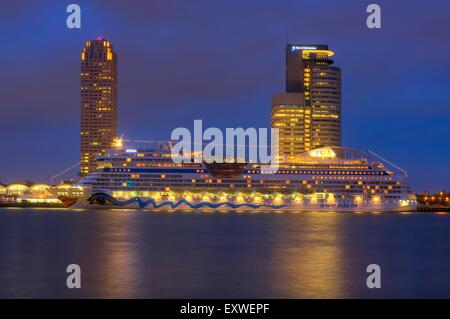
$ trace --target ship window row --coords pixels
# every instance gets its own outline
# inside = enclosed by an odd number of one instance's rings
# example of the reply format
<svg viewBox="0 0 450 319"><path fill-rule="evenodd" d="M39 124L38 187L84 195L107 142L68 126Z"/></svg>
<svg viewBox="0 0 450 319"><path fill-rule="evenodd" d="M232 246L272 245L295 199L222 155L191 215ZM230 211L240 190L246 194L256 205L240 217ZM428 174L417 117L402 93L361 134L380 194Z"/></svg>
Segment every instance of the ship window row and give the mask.
<svg viewBox="0 0 450 319"><path fill-rule="evenodd" d="M346 181L346 183L348 183L351 185L361 182L360 186L361 185L386 185L394 187L394 188L398 186L392 186L394 185L401 185L396 182L392 181L367 181L362 182L362 181L355 180L350 181ZM335 180L326 180L320 181L316 180L316 182L331 184L333 184L342 185L343 181Z"/></svg>
<svg viewBox="0 0 450 319"><path fill-rule="evenodd" d="M115 178L123 178L145 180L160 180L166 178L171 180L178 179L182 180L184 175L176 174L155 174L141 173L139 174L96 174L97 178L101 178L104 180L111 180ZM387 185L391 186L395 184L399 185L398 182L391 181L391 178L377 178L377 180L365 180L364 183L366 185ZM303 183L308 182L305 180L272 180L256 179L255 181L259 182L270 183L285 183L288 181L291 183ZM342 185L343 181L334 179L333 180L326 178L320 180L316 178L315 183L326 183L331 185L335 184L338 185ZM220 181L235 183L244 181L241 179L236 179L224 178ZM345 179L346 183L348 183L356 185L356 183L362 183L362 181L356 179L352 180ZM202 179L208 179L208 174L200 177ZM245 178L251 178L251 175ZM184 179L190 181L192 179ZM249 180L244 180L245 183ZM396 186L392 186L395 188Z"/></svg>
<svg viewBox="0 0 450 319"><path fill-rule="evenodd" d="M293 167L291 166L288 168L297 168L304 169L302 168L323 169L365 169L369 169L369 167L367 166L357 166L337 165L329 165L323 164L325 165L316 165L318 166L309 165L307 166L297 165ZM286 165L280 165L282 168Z"/></svg>
<svg viewBox="0 0 450 319"><path fill-rule="evenodd" d="M385 181L392 180L392 178L391 177L361 176L312 176L312 179L329 180L349 181L354 180L358 180L371 181L369 180L376 181Z"/></svg>
<svg viewBox="0 0 450 319"><path fill-rule="evenodd" d="M356 171L288 171L280 170L276 172L278 173L276 174L320 174L325 175L323 174L336 175L383 175L386 173L377 171L376 172Z"/></svg>
<svg viewBox="0 0 450 319"><path fill-rule="evenodd" d="M174 183L178 182L193 183L205 181L209 183L239 183L246 184L250 183L257 184L255 183L266 184L303 184L307 185L308 181L304 180L246 180L218 179L215 181L211 179L199 179L198 181L194 179L184 179L180 176L174 176L169 179L168 178L166 183ZM372 189L399 189L404 185L389 185L386 183L379 183L369 182L364 184L350 183L342 184L342 181L337 182L329 181L309 181L310 185L325 185L330 188L342 188L346 187L350 188L354 187ZM115 178L121 178L125 181L130 181L142 183L151 182L162 182L162 178L158 176L151 176L141 177L123 175ZM108 182L107 181L115 182L113 178L103 175L93 179L85 179L87 180Z"/></svg>
<svg viewBox="0 0 450 319"><path fill-rule="evenodd" d="M257 187L280 186L285 186L292 183L272 182L268 182L260 183L256 181L252 182L242 182L242 181L234 183L227 182L223 183L214 182L211 180L196 181L194 182L186 180L172 180L168 181L156 180L143 181L139 180L126 180L112 181L105 179L98 179L89 183L86 180L86 184L97 186L101 185L105 186L110 185L135 186L139 186L146 187L155 185L168 186L196 186L207 185L217 187L230 187L233 185ZM298 184L293 184L288 188L296 188L296 186L302 186L299 188L304 188L311 189L309 188L319 189L324 191L329 190L344 192L346 193L351 192L392 193L400 193L402 188L398 187L395 188L379 187L371 189L371 188L363 186L358 186L349 188L345 185L309 184L304 184L296 183Z"/></svg>
<svg viewBox="0 0 450 319"><path fill-rule="evenodd" d="M167 190L171 188L192 189L192 185L186 184L175 184L169 186L165 184L157 183L150 185L129 185L125 186L120 183L115 183L111 185L103 183L94 183L96 184L91 186L103 187L108 186L109 188L123 190L147 190L145 191L154 190ZM354 192L335 191L333 192L327 191L323 189L311 189L293 188L289 191L300 191L305 194L313 194L318 192L331 193L337 196L355 196L359 195L366 196L379 196L382 198L399 198L402 196L394 194L401 194L401 191L393 191L386 194L379 192L371 193L354 191ZM214 189L218 188L225 189L229 189L236 188L241 189L250 188L248 187L237 187L233 184L229 185L219 184L218 185L210 184L200 183L195 186L205 190L208 189ZM286 189L286 187L275 186L271 187L260 185L254 185L257 187L250 187L255 189L259 188L268 189Z"/></svg>
<svg viewBox="0 0 450 319"><path fill-rule="evenodd" d="M178 178L182 178L182 175L170 174L165 175L165 174L142 174L137 173L139 174L99 174L98 176L108 179L115 178L130 178L149 179L153 178L159 180L163 178L173 179Z"/></svg>
<svg viewBox="0 0 450 319"><path fill-rule="evenodd" d="M150 165L153 163L169 163L176 164L170 159L172 158L145 158L141 157L134 159L133 159L129 157L125 157L123 158L117 158L113 159L109 158L104 158L104 160L108 160L109 161L112 163L119 163L126 162L128 158L129 160L127 161L139 161L137 162L138 164L141 162L150 162L150 164L144 164L146 165ZM201 164L196 164L199 165Z"/></svg>
<svg viewBox="0 0 450 319"><path fill-rule="evenodd" d="M110 161L112 164L121 165L121 163L126 162L136 162L136 166L150 166L156 165L159 163L166 163L175 165L179 165L175 163L169 158L162 158L158 159L148 158L141 158L132 159L128 157L129 158L124 158L116 159L112 160L111 158L107 159L104 159ZM194 165L196 163L185 163L188 164ZM199 166L202 164L197 164L195 165Z"/></svg>

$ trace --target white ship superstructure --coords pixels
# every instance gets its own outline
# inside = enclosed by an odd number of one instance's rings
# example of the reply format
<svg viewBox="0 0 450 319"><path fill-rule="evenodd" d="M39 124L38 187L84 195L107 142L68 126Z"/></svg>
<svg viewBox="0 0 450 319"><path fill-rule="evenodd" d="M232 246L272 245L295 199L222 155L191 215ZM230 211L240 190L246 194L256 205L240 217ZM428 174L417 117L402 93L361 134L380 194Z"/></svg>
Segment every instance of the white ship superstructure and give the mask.
<svg viewBox="0 0 450 319"><path fill-rule="evenodd" d="M227 209L317 211L410 211L416 209L416 197L405 182L406 172L383 160L372 153L347 148L333 147L324 147L307 152L289 163L281 163L278 170L274 173L260 164L244 163L173 163L169 149L157 151L143 148L112 150L97 159L98 165L96 170L81 180L79 184L85 191L84 196L78 198L73 206L78 207L168 209L202 210Z"/></svg>

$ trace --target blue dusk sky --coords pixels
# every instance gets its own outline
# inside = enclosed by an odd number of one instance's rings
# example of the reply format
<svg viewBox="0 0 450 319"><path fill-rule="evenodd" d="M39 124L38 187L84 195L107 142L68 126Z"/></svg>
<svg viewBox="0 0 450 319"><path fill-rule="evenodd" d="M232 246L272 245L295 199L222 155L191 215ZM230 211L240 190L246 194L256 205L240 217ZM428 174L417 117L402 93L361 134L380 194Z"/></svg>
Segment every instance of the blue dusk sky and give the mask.
<svg viewBox="0 0 450 319"><path fill-rule="evenodd" d="M169 139L172 129L181 126L192 128L194 119L203 119L205 127L269 127L271 95L284 90L284 55L287 39L292 43L327 43L335 53L335 65L342 69L343 145L372 150L408 171L411 183L416 191L450 189L450 1L391 1L243 0L85 1L5 1L0 4L0 124L1 132L0 181L4 183L26 179L38 182L49 182L49 177L77 162L79 158L80 95L80 52L86 40L102 36L111 41L118 55L119 89L119 130L126 138L144 140ZM374 1L382 8L382 28L374 31L366 27L366 6ZM69 30L66 26L66 6L74 2L82 7L82 28Z"/></svg>

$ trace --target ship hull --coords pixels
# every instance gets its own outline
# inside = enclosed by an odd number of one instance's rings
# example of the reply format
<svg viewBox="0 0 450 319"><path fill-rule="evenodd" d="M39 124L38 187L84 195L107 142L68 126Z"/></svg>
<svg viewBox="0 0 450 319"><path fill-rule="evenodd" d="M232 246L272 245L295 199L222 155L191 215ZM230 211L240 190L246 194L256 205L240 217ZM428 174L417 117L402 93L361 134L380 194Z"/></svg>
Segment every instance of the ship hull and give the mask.
<svg viewBox="0 0 450 319"><path fill-rule="evenodd" d="M416 211L417 207L415 201L403 200L396 203L392 202L383 203L379 202L363 201L335 200L331 201L327 200L316 200L304 199L297 201L287 201L274 203L269 201L256 202L242 201L237 202L233 201L220 201L188 200L184 198L161 199L157 200L150 198L115 198L108 194L104 193L96 193L91 195L87 195L77 199L70 208L93 209L132 209L156 211L253 211L257 212L272 211L292 211L296 212L307 211L348 212L407 212Z"/></svg>

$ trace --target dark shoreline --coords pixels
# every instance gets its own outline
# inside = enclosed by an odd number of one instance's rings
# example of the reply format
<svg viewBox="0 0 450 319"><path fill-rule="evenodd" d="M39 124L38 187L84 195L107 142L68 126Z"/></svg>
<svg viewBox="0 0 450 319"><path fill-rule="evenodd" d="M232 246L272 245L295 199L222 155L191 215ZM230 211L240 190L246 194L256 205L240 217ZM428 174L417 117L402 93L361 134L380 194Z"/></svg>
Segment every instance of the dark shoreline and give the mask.
<svg viewBox="0 0 450 319"><path fill-rule="evenodd" d="M417 208L417 211L426 212L450 212L450 206L431 206L427 205L419 204Z"/></svg>
<svg viewBox="0 0 450 319"><path fill-rule="evenodd" d="M21 208L65 208L65 206L61 203L62 204L50 203L52 204L48 203L0 203L0 208L6 208L10 207Z"/></svg>

